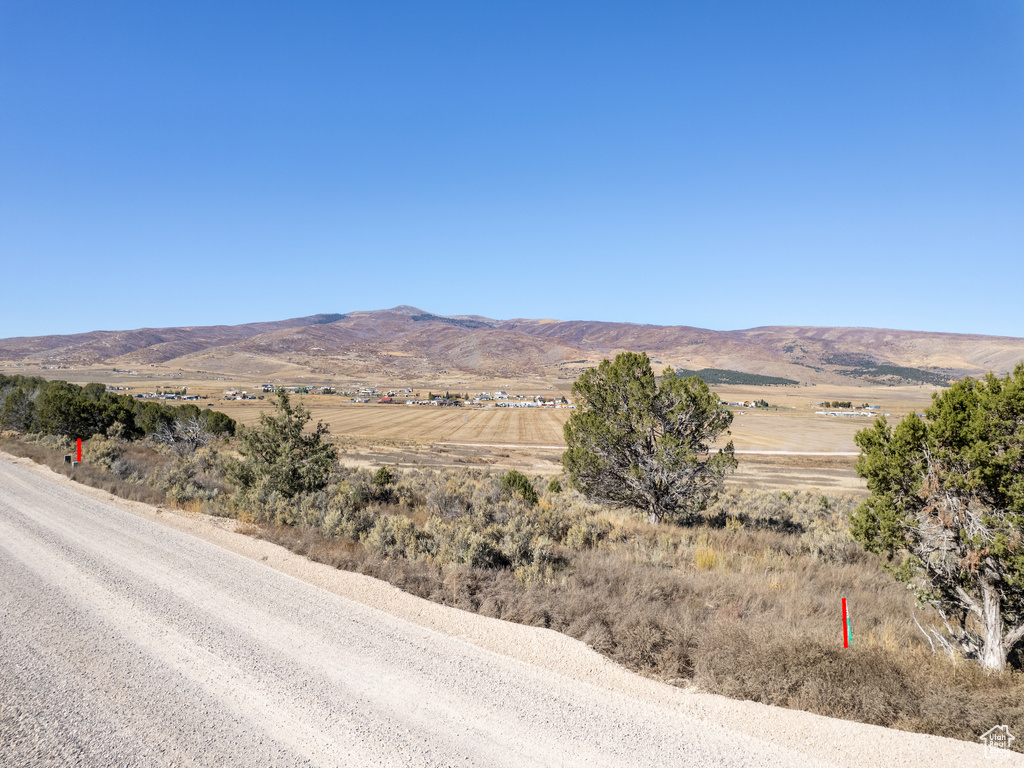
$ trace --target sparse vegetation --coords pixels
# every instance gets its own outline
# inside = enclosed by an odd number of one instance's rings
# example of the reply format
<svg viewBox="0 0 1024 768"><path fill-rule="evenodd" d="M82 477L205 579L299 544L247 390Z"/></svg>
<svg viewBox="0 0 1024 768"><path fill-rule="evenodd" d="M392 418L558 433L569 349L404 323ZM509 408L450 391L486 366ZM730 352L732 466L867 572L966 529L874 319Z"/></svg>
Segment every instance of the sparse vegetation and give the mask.
<svg viewBox="0 0 1024 768"><path fill-rule="evenodd" d="M562 631L639 673L728 695L888 726L973 740L995 723L1007 723L1014 732L1024 731L1024 656L1018 648L1007 658L1009 669L990 675L957 657L933 653L914 620L929 628L941 626L941 618L930 607L915 608L914 596L885 572L882 561L853 540L848 519L858 505L856 497L798 491L787 493L729 490L681 525L645 522L642 511L594 503L558 479L471 469L434 471L374 465L369 470L330 463L323 484L297 489L293 495L250 489L244 492L230 480L239 442L212 441L188 451L158 440L156 430L144 439L129 440L115 434L85 439L85 464L75 468L62 462L71 440L60 436L5 437L2 449L34 458L75 479L130 498L240 519L257 534L323 563L382 578L413 594L481 614ZM849 599L855 623L855 647L843 650L838 615L840 597ZM293 409L285 433L303 418L300 407Z"/></svg>
<svg viewBox="0 0 1024 768"><path fill-rule="evenodd" d="M414 322L432 321L470 329L487 328L492 329L494 325L480 321L464 318L456 318L440 316L427 313L410 315L410 319Z"/></svg>
<svg viewBox="0 0 1024 768"><path fill-rule="evenodd" d="M151 439L130 441L120 438L97 435L83 441L83 463L77 466L65 463L64 456L73 451L73 442L69 437L37 434L18 437L8 431L0 442L0 448L15 455L24 456L64 474L79 482L128 499L153 504L168 504L193 511L224 516L232 513L228 504L232 488L224 477L222 452L217 445L208 445L187 456L180 455L170 447Z"/></svg>
<svg viewBox="0 0 1024 768"><path fill-rule="evenodd" d="M388 506L365 499L354 508L318 524L263 527L260 535L316 560L383 579L419 596L493 617L550 628L578 638L627 667L676 684L694 683L713 692L865 722L972 740L996 722L1024 726L1024 682L1016 670L992 676L931 652L912 620L914 601L849 535L846 518L857 502L848 497L797 492L786 494L737 491L725 494L693 526L652 525L588 502L575 490L542 497L535 509L501 493L499 477L469 472L426 474L406 472L397 483L412 492ZM449 491L461 496L456 517L424 514L420 494L442 478ZM843 650L838 619L839 597L846 597L855 611L856 647ZM355 472L338 488L343 494L359 484Z"/></svg>

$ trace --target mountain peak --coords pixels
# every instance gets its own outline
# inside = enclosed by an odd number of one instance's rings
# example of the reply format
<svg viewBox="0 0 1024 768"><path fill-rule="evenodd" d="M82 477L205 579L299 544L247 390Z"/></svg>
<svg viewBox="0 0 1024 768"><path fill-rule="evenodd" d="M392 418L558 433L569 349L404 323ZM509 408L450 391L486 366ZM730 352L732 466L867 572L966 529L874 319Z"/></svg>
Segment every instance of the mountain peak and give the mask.
<svg viewBox="0 0 1024 768"><path fill-rule="evenodd" d="M500 321L474 315L437 315L407 304L388 309L321 314L281 321L227 326L163 328L10 339L0 339L0 360L41 365L116 365L173 364L185 370L221 370L248 373L256 356L265 362L259 364L293 372L296 366L327 376L415 379L442 371L463 376L500 377L523 375L572 379L587 366L625 350L647 352L655 364L682 370L718 369L811 383L825 383L847 387L867 383L940 385L967 375L1009 371L1024 357L1024 339L892 330L765 326L748 330L718 331L682 326L659 326L624 323L517 319Z"/></svg>

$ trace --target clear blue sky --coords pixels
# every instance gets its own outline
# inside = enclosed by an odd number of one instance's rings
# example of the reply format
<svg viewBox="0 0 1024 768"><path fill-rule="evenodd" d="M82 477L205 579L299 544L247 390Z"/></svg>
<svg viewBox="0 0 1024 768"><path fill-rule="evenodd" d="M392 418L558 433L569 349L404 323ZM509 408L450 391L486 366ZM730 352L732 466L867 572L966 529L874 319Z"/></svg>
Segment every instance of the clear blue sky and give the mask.
<svg viewBox="0 0 1024 768"><path fill-rule="evenodd" d="M436 313L631 321L728 329L777 324L870 326L1024 336L1024 4L1023 0L743 2L197 2L59 2L2 0L0 15L0 336L253 321L412 304Z"/></svg>

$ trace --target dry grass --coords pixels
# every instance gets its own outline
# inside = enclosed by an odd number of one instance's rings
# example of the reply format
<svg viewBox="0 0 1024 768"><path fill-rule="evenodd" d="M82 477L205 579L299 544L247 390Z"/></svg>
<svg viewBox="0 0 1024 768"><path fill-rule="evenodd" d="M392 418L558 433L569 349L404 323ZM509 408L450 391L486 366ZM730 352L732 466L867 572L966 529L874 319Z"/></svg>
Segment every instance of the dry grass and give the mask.
<svg viewBox="0 0 1024 768"><path fill-rule="evenodd" d="M625 510L611 511L586 502L574 492L546 492L547 480L534 479L542 500L534 508L502 491L499 475L479 470L397 470L394 484L375 487L371 470L341 467L324 492L293 500L258 496L239 500L218 478L218 457L202 454L183 460L147 444L86 443L92 460L74 470L61 462L68 447L48 438L37 442L9 439L0 444L5 451L27 456L83 482L129 498L238 517L254 533L323 563L380 578L421 597L501 619L550 628L577 638L632 670L676 684L836 717L971 740L998 723L1024 732L1024 681L1020 671L986 676L975 664L930 654L914 624L913 598L848 536L845 514L858 503L855 495L730 489L703 519L690 526L650 526ZM843 650L839 606L845 596L854 621L854 648ZM1023 660L1020 651L1012 658L1019 671ZM917 613L923 624L935 617Z"/></svg>
<svg viewBox="0 0 1024 768"><path fill-rule="evenodd" d="M186 458L176 456L149 443L137 442L119 442L98 437L83 441L83 463L77 466L65 462L63 457L74 452L67 439L46 436L35 440L12 438L0 440L0 450L32 460L85 485L103 490L119 497L155 505L168 505L191 511L225 515L229 488L214 465L219 461L215 451L206 450ZM101 450L96 443L106 444Z"/></svg>
<svg viewBox="0 0 1024 768"><path fill-rule="evenodd" d="M564 409L470 408L444 408L425 406L362 404L345 403L341 397L304 397L315 421L321 420L328 424L333 435L344 437L371 437L381 440L410 440L420 442L444 441L525 445L562 445L562 427L570 412ZM245 424L255 423L261 410L272 407L273 400L217 404L217 408Z"/></svg>
<svg viewBox="0 0 1024 768"><path fill-rule="evenodd" d="M765 399L779 410L737 410L731 437L738 451L854 451L853 434L870 420L816 417L814 402L833 399L875 403L897 418L928 406L933 388L918 386L862 386L851 379L850 386L824 385L805 387L761 387L717 385L713 388L726 402ZM523 445L562 445L562 425L570 412L565 410L487 409L467 411L399 405L351 404L339 396L303 396L315 420L324 420L336 437L412 440L423 443L442 441ZM252 355L235 355L241 368L209 366L210 359L197 366L206 372L182 369L182 364L139 368L139 376L112 374L108 365L57 371L38 371L39 375L77 382L100 381L145 391L160 387L187 387L191 393L214 397L213 406L245 425L255 423L261 410L273 407L273 396L261 401L226 401L219 399L227 388L256 391L261 383L283 377L286 383L352 387L356 382L346 376L314 374L301 366L286 365L281 369L262 367L266 361ZM510 379L458 378L409 379L374 376L372 383L362 378L359 384L374 383L382 389L412 387L424 397L428 391L493 391L501 389L523 394L570 395L572 381L550 377Z"/></svg>
<svg viewBox="0 0 1024 768"><path fill-rule="evenodd" d="M388 516L404 518L405 544L392 537L386 546L378 535L326 536L318 527L265 525L258 534L318 561L381 578L422 597L497 618L550 628L581 640L633 670L677 684L692 684L713 692L875 724L972 740L996 723L1024 729L1024 680L1018 670L990 677L975 665L930 654L913 622L914 600L846 533L845 518L856 499L807 493L771 494L735 490L726 495L701 524L686 528L664 525L652 527L623 512L594 514L573 493L543 498L550 514L543 530L550 550L542 562L525 556L521 565L481 567L437 555L437 550L409 536L424 523L395 506L370 506L363 527L372 532ZM856 646L843 650L839 606L844 596L852 608ZM472 494L474 483L487 483L483 476L463 479L460 492ZM600 521L603 533L589 537L581 532ZM560 534L550 515L567 517ZM472 499L464 513L473 521ZM481 519L477 531L494 524Z"/></svg>
<svg viewBox="0 0 1024 768"><path fill-rule="evenodd" d="M633 670L677 684L691 684L724 695L902 729L972 740L995 724L1008 724L1015 733L1024 725L1024 684L1018 671L990 677L974 666L931 655L912 632L907 595L867 558L839 565L815 561L810 555L778 555L778 567L755 573L751 561L771 561L777 552L798 546L779 534L734 534L717 529L692 531L691 535L710 543L692 549L667 530L658 534L675 543L675 550L647 542L582 552L555 579L525 584L512 573L451 564L442 568L421 559L383 557L358 542L325 538L314 530L268 525L259 534L317 561L380 578L421 597L500 619L550 628L573 636ZM860 643L853 649L842 649L836 607L842 594L855 606ZM752 539L736 550L737 537ZM728 556L703 559L720 550Z"/></svg>
<svg viewBox="0 0 1024 768"><path fill-rule="evenodd" d="M815 402L838 399L880 404L883 411L901 417L910 411L921 410L929 404L931 387L813 387L791 388L769 387L714 387L725 401L765 399L778 409L736 409L730 437L739 451L856 452L853 435L870 423L869 419L845 419L817 416ZM309 396L305 400L315 420L324 420L335 436L364 437L432 442L443 441L487 444L536 445L562 445L562 426L572 411L555 409L447 409L402 405L350 404L337 397ZM270 407L270 401L220 402L216 406L244 424L255 423L260 410ZM542 386L535 389L539 392L553 393ZM484 389L506 388L495 384Z"/></svg>
<svg viewBox="0 0 1024 768"><path fill-rule="evenodd" d="M461 409L420 406L363 404L345 404L338 397L310 397L306 399L315 420L327 422L333 435L433 442L439 441L490 444L562 446L563 441L562 427L572 411L565 409L467 408ZM734 409L735 415L730 437L737 450L835 452L856 451L853 434L870 423L868 419L841 419L816 416L808 398L799 410ZM260 410L272 407L272 400L217 403L217 408L244 424L256 423ZM773 393L759 395L770 399Z"/></svg>

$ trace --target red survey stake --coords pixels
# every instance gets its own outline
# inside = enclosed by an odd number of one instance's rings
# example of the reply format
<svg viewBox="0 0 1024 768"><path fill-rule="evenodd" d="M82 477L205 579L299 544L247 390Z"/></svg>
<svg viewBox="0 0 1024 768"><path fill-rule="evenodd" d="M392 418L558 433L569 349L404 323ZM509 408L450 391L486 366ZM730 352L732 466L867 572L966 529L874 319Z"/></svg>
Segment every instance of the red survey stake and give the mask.
<svg viewBox="0 0 1024 768"><path fill-rule="evenodd" d="M852 638L852 628L850 624L846 598L842 598L842 609L843 631L843 636L844 648L849 648Z"/></svg>

